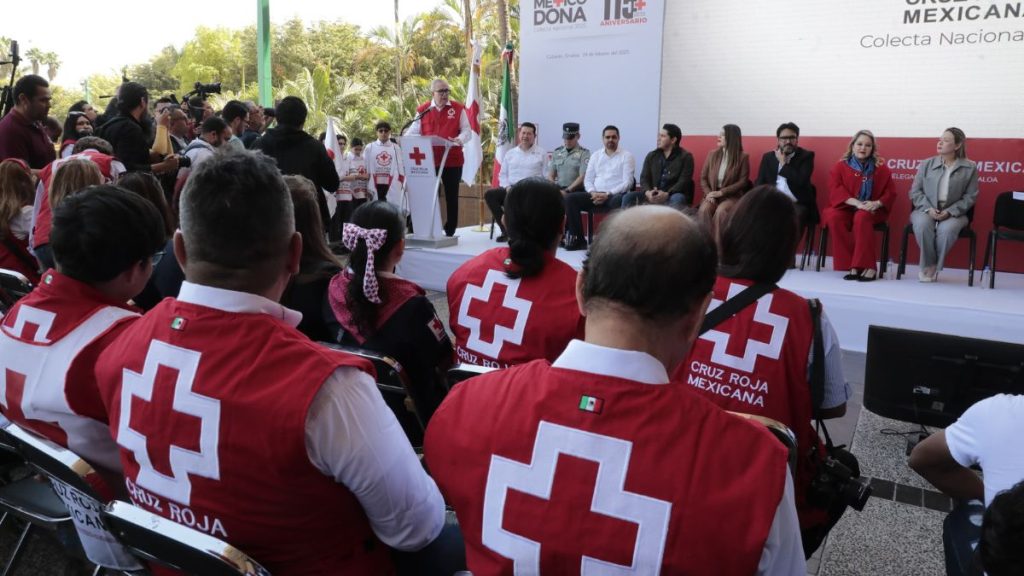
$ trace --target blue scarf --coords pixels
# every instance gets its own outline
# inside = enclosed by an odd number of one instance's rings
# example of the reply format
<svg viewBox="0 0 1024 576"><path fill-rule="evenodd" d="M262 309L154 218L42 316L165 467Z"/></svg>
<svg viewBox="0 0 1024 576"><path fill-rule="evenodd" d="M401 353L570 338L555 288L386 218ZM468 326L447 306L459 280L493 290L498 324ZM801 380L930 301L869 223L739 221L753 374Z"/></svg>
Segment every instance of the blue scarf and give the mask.
<svg viewBox="0 0 1024 576"><path fill-rule="evenodd" d="M875 160L873 156L867 158L865 163L861 163L855 157L851 155L847 162L850 167L862 174L862 182L858 197L859 201L868 201L871 197L872 193L873 177L876 165Z"/></svg>

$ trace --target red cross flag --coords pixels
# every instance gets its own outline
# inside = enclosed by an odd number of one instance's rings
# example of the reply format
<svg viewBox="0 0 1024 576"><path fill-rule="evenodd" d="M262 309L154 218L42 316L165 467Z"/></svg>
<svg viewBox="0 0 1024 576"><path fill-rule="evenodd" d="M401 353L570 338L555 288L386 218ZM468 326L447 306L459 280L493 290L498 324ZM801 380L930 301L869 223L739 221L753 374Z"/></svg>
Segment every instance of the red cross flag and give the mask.
<svg viewBox="0 0 1024 576"><path fill-rule="evenodd" d="M472 186L475 182L483 158L479 117L480 108L479 104L480 98L479 79L481 64L482 45L477 41L473 39L473 60L468 84L465 110L471 127L471 138L463 145L464 163L462 177L463 181Z"/></svg>

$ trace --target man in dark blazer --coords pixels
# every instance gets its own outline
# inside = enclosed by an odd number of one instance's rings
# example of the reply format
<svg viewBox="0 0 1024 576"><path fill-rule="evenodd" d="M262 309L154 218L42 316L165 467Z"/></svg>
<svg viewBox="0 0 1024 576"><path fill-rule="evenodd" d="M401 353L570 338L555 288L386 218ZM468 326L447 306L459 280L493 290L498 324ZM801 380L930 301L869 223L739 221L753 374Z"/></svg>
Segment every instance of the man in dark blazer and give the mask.
<svg viewBox="0 0 1024 576"><path fill-rule="evenodd" d="M816 224L819 220L815 188L811 183L811 178L814 167L814 152L798 147L799 127L790 121L779 126L777 130L778 145L775 149L764 154L761 161L756 185L768 184L776 187L794 199L801 229L807 224Z"/></svg>

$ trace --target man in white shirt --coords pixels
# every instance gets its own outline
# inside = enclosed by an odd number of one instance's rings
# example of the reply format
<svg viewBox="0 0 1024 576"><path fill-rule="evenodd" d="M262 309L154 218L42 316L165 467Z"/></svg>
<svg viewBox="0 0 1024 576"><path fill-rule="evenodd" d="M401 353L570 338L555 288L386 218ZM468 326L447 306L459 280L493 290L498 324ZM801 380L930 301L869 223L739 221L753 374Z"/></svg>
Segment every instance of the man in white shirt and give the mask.
<svg viewBox="0 0 1024 576"><path fill-rule="evenodd" d="M219 148L229 141L232 136L231 130L227 124L221 117L211 116L202 122L199 136L183 149L181 154L190 159L189 166L178 170L175 192L180 192L192 171L215 154Z"/></svg>
<svg viewBox="0 0 1024 576"><path fill-rule="evenodd" d="M944 524L943 542L947 552L947 563L952 561L962 564L971 560L972 542L978 542L979 528L969 520L970 513L980 513L982 499L985 507L989 505L997 494L1012 487L1024 478L1024 453L1013 441L1024 436L1024 395L1012 395L1000 394L978 402L969 408L957 421L944 430L935 432L916 446L910 455L909 466L941 491L956 500L957 504ZM984 471L984 480L969 467L978 465Z"/></svg>
<svg viewBox="0 0 1024 576"><path fill-rule="evenodd" d="M271 573L389 573L389 547L406 551L421 550L437 538L444 524L444 505L434 481L426 475L396 419L377 391L371 367L353 356L318 346L295 329L302 315L277 303L299 266L303 240L295 230L291 196L272 158L246 151L214 156L195 170L181 197L181 226L174 239L174 251L187 277L177 298L167 298L109 345L96 363L97 382L113 435L120 446L125 480L134 503L176 521L192 518L190 526L228 541L259 560Z"/></svg>
<svg viewBox="0 0 1024 576"><path fill-rule="evenodd" d="M618 147L620 137L618 127L610 125L605 127L602 133L604 149L592 155L588 164L584 181L585 191L571 193L566 196L566 228L570 237L565 243L566 250L583 250L587 244L583 237L581 221L581 213L585 211L595 211L604 212L621 207L625 193L632 190L635 179L635 158L630 152Z"/></svg>
<svg viewBox="0 0 1024 576"><path fill-rule="evenodd" d="M509 187L519 181L527 178L543 176L547 162L547 153L543 148L536 144L536 126L529 122L523 122L518 133L519 145L508 151L502 160L499 175L499 187L485 191L485 201L501 231L496 241L503 243L508 240L503 219L503 205Z"/></svg>

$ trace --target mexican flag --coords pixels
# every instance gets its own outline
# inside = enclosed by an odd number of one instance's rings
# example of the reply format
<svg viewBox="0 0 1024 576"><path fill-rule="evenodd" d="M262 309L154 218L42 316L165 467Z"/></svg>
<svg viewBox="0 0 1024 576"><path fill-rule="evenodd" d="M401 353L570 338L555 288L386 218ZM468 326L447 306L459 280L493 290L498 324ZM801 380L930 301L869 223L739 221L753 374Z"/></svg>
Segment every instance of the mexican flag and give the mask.
<svg viewBox="0 0 1024 576"><path fill-rule="evenodd" d="M503 85L501 97L501 103L494 165L492 173L492 187L499 187L499 174L502 161L506 152L515 146L516 124L512 107L510 72L514 53L512 44L508 43L502 53L502 58L504 65Z"/></svg>
<svg viewBox="0 0 1024 576"><path fill-rule="evenodd" d="M481 63L482 46L474 39L473 44L473 60L468 84L465 108L472 132L470 140L463 145L464 162L462 177L464 182L471 186L475 184L476 177L481 164L483 155L479 117L480 107L480 99L479 79Z"/></svg>

